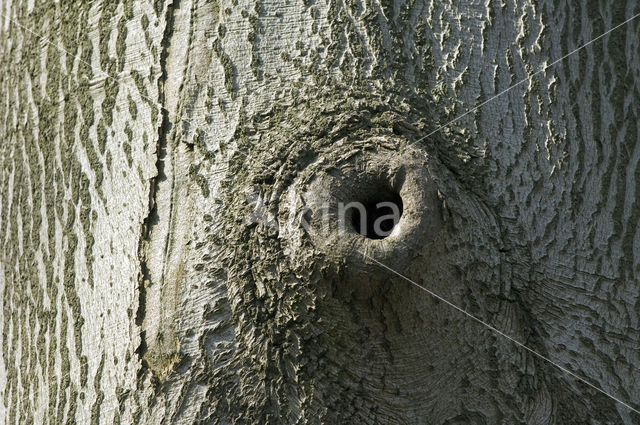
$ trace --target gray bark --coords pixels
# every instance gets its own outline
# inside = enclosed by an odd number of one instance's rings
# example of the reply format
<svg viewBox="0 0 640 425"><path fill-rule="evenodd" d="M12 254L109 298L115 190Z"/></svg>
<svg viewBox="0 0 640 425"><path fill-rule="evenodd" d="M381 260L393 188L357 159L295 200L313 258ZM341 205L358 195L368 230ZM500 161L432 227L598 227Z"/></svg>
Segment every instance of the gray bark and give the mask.
<svg viewBox="0 0 640 425"><path fill-rule="evenodd" d="M637 2L477 1L264 1L132 0L115 3L0 3L0 244L1 339L0 354L0 417L5 424L112 423L222 423L640 424L640 309L639 157L640 17L554 64L558 59L640 12ZM404 215L391 236L377 241L322 221L321 207L334 219L336 203L364 200L383 191L398 192ZM436 294L541 355L537 356L432 295Z"/></svg>

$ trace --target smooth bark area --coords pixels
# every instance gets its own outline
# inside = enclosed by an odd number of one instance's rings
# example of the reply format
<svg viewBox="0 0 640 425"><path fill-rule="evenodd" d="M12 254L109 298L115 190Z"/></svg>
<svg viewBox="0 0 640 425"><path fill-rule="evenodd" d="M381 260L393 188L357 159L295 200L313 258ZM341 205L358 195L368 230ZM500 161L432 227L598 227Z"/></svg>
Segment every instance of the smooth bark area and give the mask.
<svg viewBox="0 0 640 425"><path fill-rule="evenodd" d="M585 2L531 1L237 1L160 0L90 3L0 3L0 241L1 341L0 360L0 417L7 423L186 423L635 424L640 422L640 281L639 165L640 17L574 51L639 12L637 3L608 0ZM372 240L339 225L339 203L368 202L380 195L402 199L402 217L388 238ZM484 325L432 295L436 294L489 325ZM502 336L490 326L525 345L547 361ZM558 369L565 368L603 392Z"/></svg>

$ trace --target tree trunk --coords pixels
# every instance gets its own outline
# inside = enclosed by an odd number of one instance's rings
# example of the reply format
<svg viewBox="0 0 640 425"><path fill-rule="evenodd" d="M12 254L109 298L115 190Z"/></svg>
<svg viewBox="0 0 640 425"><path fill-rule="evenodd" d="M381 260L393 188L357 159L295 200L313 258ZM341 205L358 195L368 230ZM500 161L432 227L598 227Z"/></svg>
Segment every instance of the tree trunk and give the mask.
<svg viewBox="0 0 640 425"><path fill-rule="evenodd" d="M1 2L0 81L0 275L2 339L0 354L0 416L5 424L116 423L221 423L640 424L640 249L639 166L640 17L577 49L640 12L636 2L485 1L475 2L320 0L261 1L129 0L120 2ZM358 233L355 220L340 221L342 204L388 200L402 206L402 216L388 237L374 240Z"/></svg>

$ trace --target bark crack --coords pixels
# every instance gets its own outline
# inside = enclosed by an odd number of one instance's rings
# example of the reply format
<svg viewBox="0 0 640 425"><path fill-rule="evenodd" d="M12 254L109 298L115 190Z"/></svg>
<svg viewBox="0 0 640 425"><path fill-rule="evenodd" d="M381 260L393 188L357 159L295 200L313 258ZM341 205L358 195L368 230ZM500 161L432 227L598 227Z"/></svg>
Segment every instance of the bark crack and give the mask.
<svg viewBox="0 0 640 425"><path fill-rule="evenodd" d="M141 375L150 367L144 356L148 349L147 345L146 332L143 326L147 308L147 287L153 283L160 284L162 282L153 282L148 264L147 247L151 239L152 230L158 223L160 218L158 212L156 198L160 183L166 180L165 166L168 146L168 136L172 127L168 109L164 106L166 101L165 90L165 83L167 79L167 69L166 65L173 28L173 21L174 11L178 6L179 0L167 2L165 14L165 20L166 24L161 43L161 50L160 63L161 75L158 81L158 101L161 114L161 123L158 130L156 167L157 175L150 179L149 202L149 213L143 222L139 246L139 256L141 267L141 271L138 289L139 295L139 302L135 322L141 329L140 336L140 344L136 351L142 363Z"/></svg>

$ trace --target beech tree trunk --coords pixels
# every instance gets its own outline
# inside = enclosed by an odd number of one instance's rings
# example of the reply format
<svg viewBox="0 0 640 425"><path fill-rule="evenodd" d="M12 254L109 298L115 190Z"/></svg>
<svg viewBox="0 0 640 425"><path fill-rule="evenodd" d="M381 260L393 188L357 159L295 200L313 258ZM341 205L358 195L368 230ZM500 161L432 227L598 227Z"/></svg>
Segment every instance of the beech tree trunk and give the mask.
<svg viewBox="0 0 640 425"><path fill-rule="evenodd" d="M524 0L441 2L430 0L128 0L117 2L16 2L0 1L0 290L2 294L0 358L0 424L382 423L423 424L640 424L640 131L640 3L615 0L588 1ZM389 237L373 240L337 225L337 203L380 201L382 196L401 198L404 213Z"/></svg>

